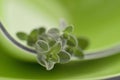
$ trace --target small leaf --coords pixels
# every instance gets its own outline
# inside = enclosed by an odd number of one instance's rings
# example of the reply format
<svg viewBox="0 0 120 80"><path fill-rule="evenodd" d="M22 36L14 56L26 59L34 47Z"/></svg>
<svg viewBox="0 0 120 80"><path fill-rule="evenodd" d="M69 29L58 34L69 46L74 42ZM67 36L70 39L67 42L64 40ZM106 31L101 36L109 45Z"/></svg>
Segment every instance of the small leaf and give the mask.
<svg viewBox="0 0 120 80"><path fill-rule="evenodd" d="M85 49L88 47L89 43L88 39L80 37L78 37L77 41L78 39L78 46L84 50Z"/></svg>
<svg viewBox="0 0 120 80"><path fill-rule="evenodd" d="M56 42L56 44L52 47L51 48L48 53L47 55L49 59L50 57L50 61L51 60L55 62L59 62L59 58L58 54L61 50L62 48L62 46L61 42Z"/></svg>
<svg viewBox="0 0 120 80"><path fill-rule="evenodd" d="M36 43L36 47L35 45L37 51L39 52L37 53L43 53L48 51L49 50L49 46L48 43L42 40L38 40Z"/></svg>
<svg viewBox="0 0 120 80"><path fill-rule="evenodd" d="M49 53L56 54L60 52L62 48L62 44L59 40L57 43L56 41L56 44L52 47L51 48L49 52Z"/></svg>
<svg viewBox="0 0 120 80"><path fill-rule="evenodd" d="M54 67L54 65L55 63L49 60L47 61L46 62L46 69L49 70L53 69Z"/></svg>
<svg viewBox="0 0 120 80"><path fill-rule="evenodd" d="M35 37L33 38L37 38L38 34L38 29L35 29L31 31L30 36Z"/></svg>
<svg viewBox="0 0 120 80"><path fill-rule="evenodd" d="M60 51L58 54L58 55L60 59L60 63L64 64L62 63L68 63L70 61L71 57L71 56L68 52L64 51Z"/></svg>
<svg viewBox="0 0 120 80"><path fill-rule="evenodd" d="M55 45L56 41L54 40L50 40L49 43L50 48L51 47Z"/></svg>
<svg viewBox="0 0 120 80"><path fill-rule="evenodd" d="M41 66L45 67L46 65L45 56L41 55L37 55L37 61Z"/></svg>
<svg viewBox="0 0 120 80"><path fill-rule="evenodd" d="M50 70L54 68L54 65L55 63L49 60L47 60L45 56L42 56L38 55L37 58L38 63L42 66L46 68L48 70Z"/></svg>
<svg viewBox="0 0 120 80"><path fill-rule="evenodd" d="M48 42L49 40L48 35L46 34L43 34L39 35L39 39L38 37L39 40L43 40Z"/></svg>
<svg viewBox="0 0 120 80"><path fill-rule="evenodd" d="M48 42L49 46L53 47L52 46L57 42L55 40L46 34L41 34L43 35L39 35L39 40L43 40L47 42Z"/></svg>
<svg viewBox="0 0 120 80"><path fill-rule="evenodd" d="M78 42L75 36L73 35L69 35L69 40L68 38L67 43L69 46L76 47L78 44Z"/></svg>
<svg viewBox="0 0 120 80"><path fill-rule="evenodd" d="M33 47L35 44L36 40L34 39L30 36L28 36L27 43L27 45Z"/></svg>
<svg viewBox="0 0 120 80"><path fill-rule="evenodd" d="M53 54L49 56L49 60L50 60L57 63L60 61L59 56L57 54Z"/></svg>
<svg viewBox="0 0 120 80"><path fill-rule="evenodd" d="M48 30L47 34L51 37L56 40L59 38L60 32L57 28L50 28L52 29Z"/></svg>
<svg viewBox="0 0 120 80"><path fill-rule="evenodd" d="M82 50L78 47L79 48L74 48L74 56L78 58L83 58L84 56L84 54Z"/></svg>
<svg viewBox="0 0 120 80"><path fill-rule="evenodd" d="M68 45L65 49L66 51L72 55L74 52L73 48L69 46Z"/></svg>
<svg viewBox="0 0 120 80"><path fill-rule="evenodd" d="M43 34L44 32L45 34L46 29L43 27L41 27L37 30L39 31L39 35Z"/></svg>
<svg viewBox="0 0 120 80"><path fill-rule="evenodd" d="M69 34L67 33L63 33L62 36L64 39L69 39Z"/></svg>
<svg viewBox="0 0 120 80"><path fill-rule="evenodd" d="M74 32L73 31L73 26L68 26L68 28L67 26L63 32L68 33Z"/></svg>
<svg viewBox="0 0 120 80"><path fill-rule="evenodd" d="M28 35L26 33L22 32L17 32L16 35L20 40L27 40Z"/></svg>
<svg viewBox="0 0 120 80"><path fill-rule="evenodd" d="M27 42L28 45L30 46L34 46L36 42L38 39L38 29L34 29L30 34L28 37Z"/></svg>
<svg viewBox="0 0 120 80"><path fill-rule="evenodd" d="M53 33L59 34L60 33L59 29L55 28L50 28L52 29L48 30L49 35L50 34L55 34Z"/></svg>

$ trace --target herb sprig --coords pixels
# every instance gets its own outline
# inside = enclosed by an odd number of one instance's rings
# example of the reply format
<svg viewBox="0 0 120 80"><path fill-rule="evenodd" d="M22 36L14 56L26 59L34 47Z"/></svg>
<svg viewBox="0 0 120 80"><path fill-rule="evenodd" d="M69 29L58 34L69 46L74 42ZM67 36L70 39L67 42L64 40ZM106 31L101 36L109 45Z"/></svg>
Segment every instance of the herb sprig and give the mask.
<svg viewBox="0 0 120 80"><path fill-rule="evenodd" d="M42 27L35 29L32 30L29 35L24 32L17 32L17 36L20 40L24 40L26 41L28 46L32 47L36 50L37 54L37 61L40 65L44 67L48 70L49 70L53 69L55 64L58 63L62 64L70 62L72 57L77 57L75 58L82 59L84 57L84 53L83 51L88 45L88 40L84 38L80 37L77 37L73 34L74 28L73 26L66 26L68 27L64 27L64 29L54 28L52 28L48 30L46 28Z"/></svg>

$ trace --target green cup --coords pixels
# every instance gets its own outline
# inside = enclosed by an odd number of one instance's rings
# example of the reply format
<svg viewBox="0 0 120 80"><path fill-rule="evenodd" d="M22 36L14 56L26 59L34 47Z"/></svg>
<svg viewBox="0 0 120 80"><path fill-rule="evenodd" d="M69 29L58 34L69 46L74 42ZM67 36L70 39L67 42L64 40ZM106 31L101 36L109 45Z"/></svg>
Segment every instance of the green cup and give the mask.
<svg viewBox="0 0 120 80"><path fill-rule="evenodd" d="M0 3L0 18L2 23L13 38L22 44L26 46L27 45L23 42L19 41L16 37L15 33L18 31L25 31L29 33L33 28L41 26L46 26L47 28L59 26L59 19L61 18L65 18L68 23L72 23L75 27L75 31L74 33L78 36L84 36L90 39L90 45L87 51L97 51L112 47L114 45L119 43L120 37L119 38L120 30L119 24L120 14L120 9L119 11L120 5L120 1L118 0L70 0L72 1L66 0L59 0L57 1L53 0L47 1L49 0L1 0ZM4 80L17 79L40 79L47 80L45 79L60 80L64 80L68 79L71 80L76 79L81 80L85 79L89 80L100 79L109 78L114 76L118 76L120 73L120 67L119 69L120 64L119 62L120 58L120 54L115 55L108 57L99 59L82 61L71 61L70 63L64 64L57 64L54 69L50 71L46 71L43 67L36 63L36 55L33 54L23 50L18 47L11 42L1 31L0 34L0 79Z"/></svg>

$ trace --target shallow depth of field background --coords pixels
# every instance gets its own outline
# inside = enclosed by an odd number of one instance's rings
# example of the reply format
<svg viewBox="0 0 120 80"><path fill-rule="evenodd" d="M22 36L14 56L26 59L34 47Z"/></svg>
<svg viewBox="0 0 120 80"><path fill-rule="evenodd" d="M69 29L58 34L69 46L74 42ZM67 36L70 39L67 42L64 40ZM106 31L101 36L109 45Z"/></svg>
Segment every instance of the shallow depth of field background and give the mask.
<svg viewBox="0 0 120 80"><path fill-rule="evenodd" d="M20 31L19 30L28 32L35 27L36 27L40 25L44 25L49 28L51 27L55 27L59 26L59 19L64 18L69 24L73 24L75 27L74 35L75 34L78 36L83 36L87 37L90 41L90 45L87 50L90 51L96 51L112 47L114 45L119 44L120 40L120 8L120 1L118 0L48 0L0 0L0 18L1 22L5 25L5 27L8 31L14 38L20 42L16 37L15 36L16 31ZM28 53L18 48L14 45L0 32L0 75L1 79L5 78L9 80L10 78L19 79L50 79L54 80L69 79L94 79L98 79L110 77L115 76L120 74L120 64L119 62L120 58L120 54L119 54L105 58L95 60L85 61L72 62L64 65L57 64L53 70L51 71L46 71L45 69L35 62L35 56ZM24 46L25 42L21 42Z"/></svg>

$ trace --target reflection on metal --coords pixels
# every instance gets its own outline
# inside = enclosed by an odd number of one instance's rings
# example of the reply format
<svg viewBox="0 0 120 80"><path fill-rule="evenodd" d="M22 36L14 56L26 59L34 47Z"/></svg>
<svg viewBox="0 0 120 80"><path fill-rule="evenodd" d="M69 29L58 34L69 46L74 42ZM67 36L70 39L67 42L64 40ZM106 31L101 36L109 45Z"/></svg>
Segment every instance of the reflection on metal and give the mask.
<svg viewBox="0 0 120 80"><path fill-rule="evenodd" d="M107 57L112 55L119 54L120 52L120 45L117 45L111 48L100 51L93 52L89 52L85 53L85 57L84 58L85 60L96 59Z"/></svg>
<svg viewBox="0 0 120 80"><path fill-rule="evenodd" d="M10 35L0 21L0 29L7 38L13 43L24 50L32 53L36 53L36 51L27 47L23 45L18 42Z"/></svg>
<svg viewBox="0 0 120 80"><path fill-rule="evenodd" d="M120 45L118 45L112 48L100 51L94 52L89 52L91 53L88 52L84 54L84 60L97 59L109 56L117 54L120 52ZM31 53L36 54L36 50L29 48L23 45L18 42L10 35L2 24L1 22L0 24L0 28L4 35L13 43L22 49Z"/></svg>

